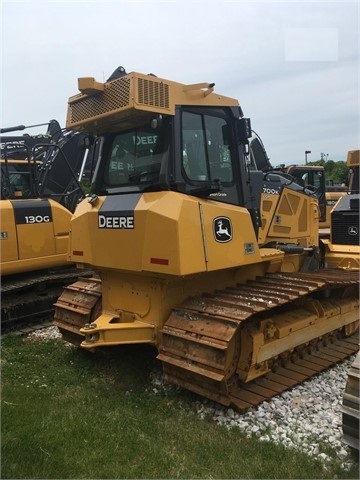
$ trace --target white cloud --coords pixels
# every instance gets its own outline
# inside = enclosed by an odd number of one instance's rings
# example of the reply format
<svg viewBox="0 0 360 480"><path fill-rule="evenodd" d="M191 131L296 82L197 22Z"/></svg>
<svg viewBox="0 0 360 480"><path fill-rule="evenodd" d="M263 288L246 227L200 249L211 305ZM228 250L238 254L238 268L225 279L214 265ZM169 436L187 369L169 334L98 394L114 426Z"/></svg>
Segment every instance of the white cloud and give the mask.
<svg viewBox="0 0 360 480"><path fill-rule="evenodd" d="M4 0L2 4L2 63L1 126L42 123L54 117L64 126L68 98L77 93L77 77L90 75L103 82L120 64L128 71L150 73L183 83L214 82L217 92L240 99L245 115L251 117L254 129L261 135L273 163L303 163L305 149L312 150L312 159L320 158L320 152L329 153L329 158L345 159L347 150L359 145L359 5L357 1L340 2L260 1L161 1L153 0L112 2L108 1L45 1L21 2ZM328 43L316 37L317 56L309 61L289 61L289 32L309 32L328 35ZM313 52L300 45L293 55L307 52L308 59Z"/></svg>

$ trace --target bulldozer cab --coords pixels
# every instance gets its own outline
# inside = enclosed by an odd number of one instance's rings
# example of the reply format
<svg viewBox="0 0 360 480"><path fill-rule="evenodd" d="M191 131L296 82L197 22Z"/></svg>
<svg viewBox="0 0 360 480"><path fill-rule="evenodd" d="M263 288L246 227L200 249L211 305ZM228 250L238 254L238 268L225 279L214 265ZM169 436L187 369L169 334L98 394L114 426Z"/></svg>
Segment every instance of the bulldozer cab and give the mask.
<svg viewBox="0 0 360 480"><path fill-rule="evenodd" d="M263 192L267 181L271 192L275 191L270 216L278 203L283 191L296 191L296 196L315 197L315 186L304 189L292 179L283 179L282 171L273 179L264 180L264 171L257 166L249 140L252 135L250 120L245 118L237 100L213 93L214 84L205 83L185 85L148 75L133 72L113 79L104 85L91 78L80 78L78 86L81 93L70 98L67 119L67 128L95 135L96 166L91 187L91 194L100 197L120 196L113 204L122 204L120 197L136 199L135 194L170 191L245 208L250 214L256 235L262 227L261 210Z"/></svg>
<svg viewBox="0 0 360 480"><path fill-rule="evenodd" d="M248 168L246 143L244 123L249 119L239 119L236 115L239 110L234 109L177 106L175 116L148 117L148 121L132 128L121 130L120 126L116 132L102 135L98 148L98 163L94 175L92 186L92 192L98 195L124 194L138 192L170 190L241 206L246 206L252 213L253 219L259 211L263 172L253 171ZM255 219L254 226L258 228Z"/></svg>
<svg viewBox="0 0 360 480"><path fill-rule="evenodd" d="M250 173L238 171L246 162L239 160L239 149L234 138L230 138L228 133L232 128L235 120L232 114L213 109L208 112L204 109L188 109L179 107L174 118L149 119L148 123L134 128L103 136L101 151L102 162L98 165L93 184L94 193L125 193L132 189L134 191L170 189L202 196L210 196L214 194L228 203L243 204L246 190L245 182L241 189L240 172L244 177ZM240 148L240 154L245 155Z"/></svg>
<svg viewBox="0 0 360 480"><path fill-rule="evenodd" d="M176 106L175 116L166 115L156 116L149 114L146 121L142 118L129 129L119 125L115 132L105 133L98 140L98 161L91 192L97 195L117 195L170 190L248 208L257 234L263 222L260 218L262 193L271 187L271 191L276 190L278 200L283 189L287 188L317 199L320 207L320 222L325 218L325 182L323 168L310 166L290 166L285 173L274 171L265 173L252 167L246 127L249 119L239 118L237 108L191 106Z"/></svg>

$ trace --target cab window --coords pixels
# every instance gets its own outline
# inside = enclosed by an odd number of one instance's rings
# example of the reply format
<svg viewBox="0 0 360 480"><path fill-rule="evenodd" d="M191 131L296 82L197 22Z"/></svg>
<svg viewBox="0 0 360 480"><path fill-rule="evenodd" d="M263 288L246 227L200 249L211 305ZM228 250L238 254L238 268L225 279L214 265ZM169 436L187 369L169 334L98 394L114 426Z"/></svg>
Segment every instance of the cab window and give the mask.
<svg viewBox="0 0 360 480"><path fill-rule="evenodd" d="M227 126L226 121L222 118L208 115L189 112L183 112L182 117L182 168L185 175L190 181L211 181L218 180L222 183L233 182L230 151L226 141L226 130Z"/></svg>
<svg viewBox="0 0 360 480"><path fill-rule="evenodd" d="M161 146L160 137L151 128L147 129L145 128L125 132L115 135L109 150L106 170L105 171L105 183L109 186L118 186L131 185L145 183L151 183L157 180L159 176L161 161L163 150Z"/></svg>

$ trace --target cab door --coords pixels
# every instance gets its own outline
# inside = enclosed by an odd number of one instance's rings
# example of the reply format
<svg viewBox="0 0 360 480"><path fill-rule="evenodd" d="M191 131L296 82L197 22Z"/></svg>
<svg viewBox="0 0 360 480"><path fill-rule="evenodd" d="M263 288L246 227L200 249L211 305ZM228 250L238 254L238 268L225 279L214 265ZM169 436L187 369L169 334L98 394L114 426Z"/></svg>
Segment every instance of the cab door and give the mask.
<svg viewBox="0 0 360 480"><path fill-rule="evenodd" d="M326 218L326 207L325 184L325 178L324 171L322 167L317 168L315 167L309 167L305 166L298 166L291 168L288 173L292 175L297 183L305 188L309 188L310 190L314 190L314 194L315 194L318 200L319 206L320 211L319 222L325 222Z"/></svg>

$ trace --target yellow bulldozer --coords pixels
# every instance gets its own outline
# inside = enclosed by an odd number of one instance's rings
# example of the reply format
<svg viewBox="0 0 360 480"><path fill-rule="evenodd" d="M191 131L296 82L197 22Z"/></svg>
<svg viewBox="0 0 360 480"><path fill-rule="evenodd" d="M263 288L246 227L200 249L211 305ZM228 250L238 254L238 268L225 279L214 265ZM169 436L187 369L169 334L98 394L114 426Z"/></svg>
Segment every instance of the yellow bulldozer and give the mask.
<svg viewBox="0 0 360 480"><path fill-rule="evenodd" d="M88 350L123 344L149 344L156 347L163 367L165 380L225 405L241 410L258 404L345 358L357 350L358 313L359 308L358 271L344 268L324 269L319 246L319 206L315 195L301 186L274 174L272 180L278 189L277 197L261 207L265 173L251 167L249 151L250 119L245 117L237 100L215 92L214 83L185 84L136 72L128 73L120 66L104 84L86 76L78 79L79 92L68 100L67 128L95 136L96 165L90 195L77 206L71 221L68 261L97 272L93 278L80 280L68 286L56 302L54 321L65 339Z"/></svg>

